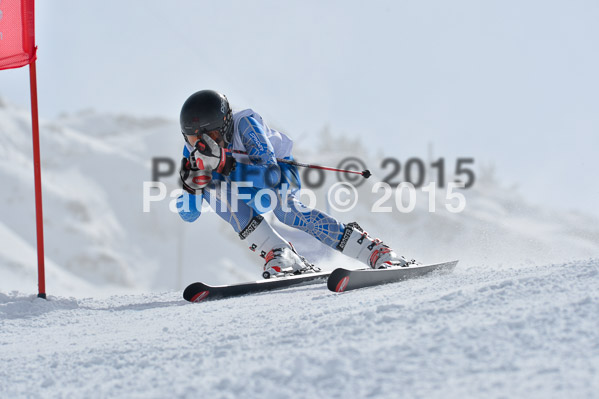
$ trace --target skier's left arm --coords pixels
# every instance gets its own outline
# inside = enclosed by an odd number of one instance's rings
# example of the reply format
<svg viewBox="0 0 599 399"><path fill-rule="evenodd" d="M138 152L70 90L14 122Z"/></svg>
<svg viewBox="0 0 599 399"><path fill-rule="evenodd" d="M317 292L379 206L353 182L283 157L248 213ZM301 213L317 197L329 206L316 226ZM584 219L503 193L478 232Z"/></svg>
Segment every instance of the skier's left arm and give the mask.
<svg viewBox="0 0 599 399"><path fill-rule="evenodd" d="M264 126L258 122L255 118L248 116L241 119L239 123L239 131L242 142L248 154L251 164L247 164L237 163L237 167L230 175L231 181L251 181L254 187L261 188L271 188L275 187L279 184L281 177L281 171L275 156L273 147L265 133Z"/></svg>

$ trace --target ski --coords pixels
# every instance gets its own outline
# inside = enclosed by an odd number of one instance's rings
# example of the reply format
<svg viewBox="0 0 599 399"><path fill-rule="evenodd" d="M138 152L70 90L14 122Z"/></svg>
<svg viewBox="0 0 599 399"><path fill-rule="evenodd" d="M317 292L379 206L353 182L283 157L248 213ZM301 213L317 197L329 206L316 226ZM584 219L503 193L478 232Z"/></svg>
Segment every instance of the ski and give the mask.
<svg viewBox="0 0 599 399"><path fill-rule="evenodd" d="M261 292L281 289L305 283L316 283L327 278L331 272L317 272L315 273L310 273L280 277L275 277L258 281L226 285L211 286L200 282L193 283L186 287L183 293L183 298L190 302L199 302L208 299L220 299Z"/></svg>
<svg viewBox="0 0 599 399"><path fill-rule="evenodd" d="M377 269L379 270L369 269L349 270L341 268L335 269L328 278L327 285L328 289L334 292L342 292L355 289L379 285L419 277L437 270L453 270L458 262L458 260L453 261L428 265L413 265L406 267L394 267L386 269Z"/></svg>

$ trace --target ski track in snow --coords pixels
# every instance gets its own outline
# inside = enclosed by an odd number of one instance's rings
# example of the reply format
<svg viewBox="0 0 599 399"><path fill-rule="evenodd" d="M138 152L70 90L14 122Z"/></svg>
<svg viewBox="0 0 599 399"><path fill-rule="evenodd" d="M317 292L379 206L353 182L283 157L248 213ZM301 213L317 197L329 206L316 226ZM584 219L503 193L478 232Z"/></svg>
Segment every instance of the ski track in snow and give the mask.
<svg viewBox="0 0 599 399"><path fill-rule="evenodd" d="M185 302L178 291L140 295L116 296L105 299L73 299L50 297L49 301L16 293L0 295L0 397L176 398L465 398L525 397L530 398L598 398L599 384L599 259L562 264L506 267L497 270L457 265L455 272L339 294L331 293L321 284L292 288L287 290L195 304Z"/></svg>

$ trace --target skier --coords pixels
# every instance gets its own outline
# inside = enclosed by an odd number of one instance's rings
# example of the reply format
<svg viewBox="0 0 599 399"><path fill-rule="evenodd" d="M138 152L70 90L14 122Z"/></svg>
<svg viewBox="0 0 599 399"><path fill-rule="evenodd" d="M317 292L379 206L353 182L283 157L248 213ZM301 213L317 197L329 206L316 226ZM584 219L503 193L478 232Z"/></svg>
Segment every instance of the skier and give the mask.
<svg viewBox="0 0 599 399"><path fill-rule="evenodd" d="M292 140L284 134L268 127L260 115L251 109L247 109L233 113L226 96L211 90L202 90L191 95L183 104L180 115L180 124L185 143L180 171L184 192L177 200L177 208L182 219L191 223L200 217L202 201L207 200L213 210L222 218L230 224L242 240L247 240L247 246L264 259L263 278L291 273L296 274L318 270L296 251L292 244L275 231L261 215L265 209L271 210L280 222L307 233L326 245L362 262L374 269L409 265L405 258L398 255L380 240L369 235L355 222L344 224L319 210L310 208L301 203L298 198L301 183L296 166L284 163L277 163L276 158L292 160ZM260 190L273 190L274 195L259 195ZM241 154L232 151L246 152Z"/></svg>

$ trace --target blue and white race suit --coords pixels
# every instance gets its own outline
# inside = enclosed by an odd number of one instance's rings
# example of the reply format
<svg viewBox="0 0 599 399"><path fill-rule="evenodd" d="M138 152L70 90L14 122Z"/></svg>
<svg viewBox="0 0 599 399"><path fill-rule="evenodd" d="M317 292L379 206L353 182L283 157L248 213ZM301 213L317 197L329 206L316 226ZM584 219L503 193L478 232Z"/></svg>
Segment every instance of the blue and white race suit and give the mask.
<svg viewBox="0 0 599 399"><path fill-rule="evenodd" d="M180 216L187 222L192 222L200 218L202 201L207 200L213 210L239 233L259 214L272 210L277 219L287 225L304 231L330 247L336 248L342 237L345 226L330 216L316 209L309 208L298 200L301 183L297 167L284 163L278 163L276 159L292 159L293 141L284 134L268 127L260 115L249 108L233 114L234 129L233 138L227 149L247 152L247 155L234 154L238 164L229 177L213 172L211 183L200 193L193 195L186 192L178 199L177 204ZM193 148L187 143L183 150L183 156L188 157ZM264 195L269 190L273 195Z"/></svg>

